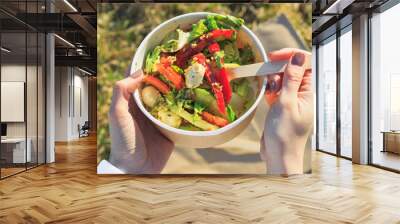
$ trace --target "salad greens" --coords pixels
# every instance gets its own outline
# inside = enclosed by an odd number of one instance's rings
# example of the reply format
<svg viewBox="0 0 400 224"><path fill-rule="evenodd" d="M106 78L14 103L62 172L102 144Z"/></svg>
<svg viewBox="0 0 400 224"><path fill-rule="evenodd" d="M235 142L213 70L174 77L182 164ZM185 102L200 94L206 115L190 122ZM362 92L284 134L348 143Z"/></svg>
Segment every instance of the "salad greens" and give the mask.
<svg viewBox="0 0 400 224"><path fill-rule="evenodd" d="M183 31L179 29L177 29L169 34L163 41L163 43L161 46L161 50L164 52L171 52L169 53L175 52L183 48L186 43L187 45L189 38L190 34Z"/></svg>
<svg viewBox="0 0 400 224"><path fill-rule="evenodd" d="M192 26L192 31L190 33L189 37L189 41L191 42L207 32L208 30L206 23L207 22L203 19L200 20L200 21Z"/></svg>
<svg viewBox="0 0 400 224"><path fill-rule="evenodd" d="M145 73L144 81L145 85L141 92L143 102L147 110L155 117L169 126L191 131L200 131L215 130L235 121L239 117L253 104L256 90L255 79L249 78L229 81L227 69L246 64L254 63L254 56L250 46L243 44L237 34L244 22L242 19L227 15L212 14L192 25L189 30L176 29L168 34L160 44L147 53L144 69Z"/></svg>
<svg viewBox="0 0 400 224"><path fill-rule="evenodd" d="M224 49L224 62L226 63L230 63L241 64L240 61L241 60L240 58L239 51L237 47L234 43L227 43L229 44L225 44Z"/></svg>
<svg viewBox="0 0 400 224"><path fill-rule="evenodd" d="M160 62L160 59L161 47L158 46L154 48L153 51L148 53L146 58L145 65L145 72L147 73L151 73L156 72L156 70L155 65Z"/></svg>

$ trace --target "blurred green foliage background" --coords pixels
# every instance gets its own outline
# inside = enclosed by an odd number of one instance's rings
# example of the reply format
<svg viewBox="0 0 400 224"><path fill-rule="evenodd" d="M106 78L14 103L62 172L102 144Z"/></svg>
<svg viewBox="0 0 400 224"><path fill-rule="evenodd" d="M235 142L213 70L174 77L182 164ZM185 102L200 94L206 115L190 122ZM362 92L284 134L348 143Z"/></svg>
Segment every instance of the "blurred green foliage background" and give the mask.
<svg viewBox="0 0 400 224"><path fill-rule="evenodd" d="M117 4L104 3L98 4L97 29L98 78L97 84L98 110L98 128L97 132L98 162L103 159L107 159L109 155L110 144L108 114L114 83L118 80L123 78L127 70L136 49L147 34L158 25L166 20L179 15L191 12L205 11L231 15L245 19L246 26L252 28L258 24L264 22L281 14L284 14L289 19L296 30L303 38L306 44L311 48L311 4L224 4L218 3L214 4L198 3L189 4L185 3L173 4L137 4L131 3Z"/></svg>

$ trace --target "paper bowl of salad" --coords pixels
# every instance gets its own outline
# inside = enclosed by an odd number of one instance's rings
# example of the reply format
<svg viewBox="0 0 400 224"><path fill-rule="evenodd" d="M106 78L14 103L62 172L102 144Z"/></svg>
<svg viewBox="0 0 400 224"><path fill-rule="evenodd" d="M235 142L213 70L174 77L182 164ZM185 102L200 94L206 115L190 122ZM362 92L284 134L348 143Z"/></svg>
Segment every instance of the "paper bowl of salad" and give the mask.
<svg viewBox="0 0 400 224"><path fill-rule="evenodd" d="M176 144L180 146L202 148L209 147L224 143L239 135L248 125L253 118L257 106L264 94L266 81L261 78L246 78L229 81L227 75L227 70L232 67L258 62L267 61L266 53L261 43L254 33L244 25L244 20L228 15L223 15L205 12L196 12L175 17L161 24L148 34L138 48L132 62L131 72L142 69L145 75L142 86L134 93L134 98L139 108L155 125L163 134Z"/></svg>

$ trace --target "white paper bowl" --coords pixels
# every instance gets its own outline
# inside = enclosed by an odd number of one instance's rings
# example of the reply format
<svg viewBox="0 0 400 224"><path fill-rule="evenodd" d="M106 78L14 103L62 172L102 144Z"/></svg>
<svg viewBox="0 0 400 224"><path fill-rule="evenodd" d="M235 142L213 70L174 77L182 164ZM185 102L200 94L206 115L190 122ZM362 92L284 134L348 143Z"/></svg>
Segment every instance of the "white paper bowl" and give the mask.
<svg viewBox="0 0 400 224"><path fill-rule="evenodd" d="M258 94L254 104L240 117L235 121L226 126L216 130L210 131L188 131L174 128L165 124L154 117L146 110L142 102L139 89L135 91L134 98L138 106L148 119L150 119L162 133L177 145L192 148L206 148L224 143L232 139L241 133L248 125L254 116L256 108L259 103L263 98L265 89L266 81L265 79L260 78ZM131 73L140 69L143 68L145 58L148 51L152 50L155 46L160 44L165 36L170 32L180 27L187 27L197 22L208 15L214 13L202 12L195 12L182 15L173 18L159 25L151 32L147 35L138 48L132 60ZM260 41L252 31L245 26L242 27L238 34L243 41L251 46L257 62L268 61L267 56L263 47Z"/></svg>

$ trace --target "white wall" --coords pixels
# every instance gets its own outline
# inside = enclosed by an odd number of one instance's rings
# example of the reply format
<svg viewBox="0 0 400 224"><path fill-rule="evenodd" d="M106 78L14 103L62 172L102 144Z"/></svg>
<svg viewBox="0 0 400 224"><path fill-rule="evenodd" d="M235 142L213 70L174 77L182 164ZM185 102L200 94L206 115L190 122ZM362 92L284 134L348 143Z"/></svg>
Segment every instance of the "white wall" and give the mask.
<svg viewBox="0 0 400 224"><path fill-rule="evenodd" d="M75 73L74 78L73 87L74 85L74 91L73 92L74 96L71 96L74 101L72 111L73 118L71 121L71 125L72 129L71 130L71 134L74 138L78 138L79 133L78 132L78 124L82 126L86 120L87 122L88 120L88 81L87 77L83 77L81 72L75 69L74 72ZM76 75L77 71L80 72Z"/></svg>
<svg viewBox="0 0 400 224"><path fill-rule="evenodd" d="M69 107L68 102L69 98L68 93L69 84L68 67L56 67L55 70L55 114L54 112L55 120L55 141L68 141L68 115L69 117L68 110Z"/></svg>
<svg viewBox="0 0 400 224"><path fill-rule="evenodd" d="M55 96L55 141L68 141L76 139L79 137L78 128L78 124L82 126L88 119L88 78L83 76L84 74L75 68L69 67L56 67Z"/></svg>
<svg viewBox="0 0 400 224"><path fill-rule="evenodd" d="M44 127L45 123L44 116L44 91L43 87L44 85L43 81L44 75L40 66L38 67L39 71L36 71L37 67L29 65L13 63L14 64L3 64L1 67L1 82L22 82L26 83L26 106L22 106L20 113L26 113L26 121L18 122L7 122L7 137L12 138L25 138L25 134L29 140L32 153L32 161L35 162L38 157L40 163L44 163L44 153L45 141L44 136L45 132ZM10 113L13 108L7 107L2 107L1 110ZM19 93L24 95L24 90ZM27 76L27 82L25 79ZM3 95L2 97L7 97Z"/></svg>

